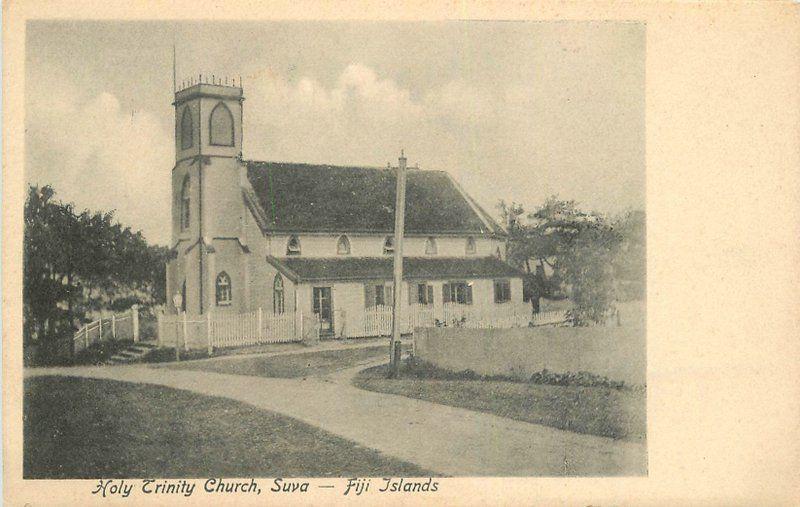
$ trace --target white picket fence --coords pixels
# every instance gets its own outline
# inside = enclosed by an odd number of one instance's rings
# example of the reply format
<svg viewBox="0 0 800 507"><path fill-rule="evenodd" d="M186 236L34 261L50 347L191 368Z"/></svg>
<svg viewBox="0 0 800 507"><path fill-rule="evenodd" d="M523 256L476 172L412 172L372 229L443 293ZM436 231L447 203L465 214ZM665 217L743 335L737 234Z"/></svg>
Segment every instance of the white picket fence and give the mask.
<svg viewBox="0 0 800 507"><path fill-rule="evenodd" d="M293 314L265 315L260 308L258 311L249 313L217 316L213 316L208 320L210 341L211 346L215 348L248 345L263 343L274 343L298 341L298 333L295 328L298 324Z"/></svg>
<svg viewBox="0 0 800 507"><path fill-rule="evenodd" d="M533 326L558 325L566 324L568 320L567 312L562 310L556 310L552 311L536 313L532 315L530 325Z"/></svg>
<svg viewBox="0 0 800 507"><path fill-rule="evenodd" d="M318 339L325 333L316 314L298 314L288 313L276 315L260 310L239 314L223 314L211 312L203 315L158 315L158 340L160 346L178 347L183 350L205 348L211 353L215 349L273 343L297 342ZM410 334L417 327L432 327L505 328L563 324L567 321L565 312L555 311L531 314L530 306L506 304L485 308L448 302L441 307L426 305L404 305L402 309L403 321L401 328L402 334ZM334 311L332 338L349 338L390 336L392 332L392 306L382 305L356 312Z"/></svg>
<svg viewBox="0 0 800 507"><path fill-rule="evenodd" d="M402 311L403 323L400 331L405 334L411 333L415 327L433 327L438 326L480 328L505 328L564 324L566 320L566 313L562 311L555 311L531 314L530 306L525 304L517 305L510 304L481 308L475 306L455 303L446 303L439 309L429 305L415 305L403 306ZM333 317L338 337L354 337L387 336L392 333L392 306L377 306L366 309L359 315L349 315L344 312L337 312Z"/></svg>
<svg viewBox="0 0 800 507"><path fill-rule="evenodd" d="M73 348L74 352L78 352L88 348L92 345L101 341L116 340L132 340L135 342L139 342L139 309L138 305L133 305L129 311L121 314L112 314L93 321L83 326L73 334Z"/></svg>
<svg viewBox="0 0 800 507"><path fill-rule="evenodd" d="M225 314L210 312L203 315L190 315L185 313L174 315L158 314L158 346L176 347L186 350L190 348L207 348L209 353L218 348L237 347L271 343L281 343L298 342L319 336L319 323L315 316L309 317L301 313L270 314L259 308L255 311L241 314Z"/></svg>

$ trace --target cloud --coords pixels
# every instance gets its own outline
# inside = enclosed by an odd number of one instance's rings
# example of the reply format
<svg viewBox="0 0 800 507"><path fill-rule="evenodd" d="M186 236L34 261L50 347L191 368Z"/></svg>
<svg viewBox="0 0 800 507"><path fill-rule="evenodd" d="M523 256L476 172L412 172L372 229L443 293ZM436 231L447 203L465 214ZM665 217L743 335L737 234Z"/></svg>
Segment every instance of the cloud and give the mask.
<svg viewBox="0 0 800 507"><path fill-rule="evenodd" d="M117 219L135 229L141 229L149 240L165 244L169 241L168 219L170 208L169 172L172 166L172 133L164 128L164 122L151 113L123 107L116 96L105 93L83 100L74 88L67 86L55 93L36 94L37 100L31 103L28 112L27 150L29 154L27 180L32 183L53 185L60 199L74 202L79 209L116 210Z"/></svg>
<svg viewBox="0 0 800 507"><path fill-rule="evenodd" d="M601 103L591 110L593 97L578 97L572 91L544 92L535 84L495 83L489 86L460 79L414 93L394 80L362 64L349 64L327 86L310 74L293 80L266 73L250 80L245 91L244 156L259 160L384 166L388 160L395 164L401 147L405 147L410 163L451 172L490 211L500 198L536 205L552 192L584 203L590 208L635 205L643 200L643 143L627 125L630 121L624 110ZM86 97L67 83L31 84L28 112L28 181L53 184L61 198L92 209L117 209L120 221L143 230L150 241L169 243L170 171L173 165L173 118L130 108L109 92Z"/></svg>

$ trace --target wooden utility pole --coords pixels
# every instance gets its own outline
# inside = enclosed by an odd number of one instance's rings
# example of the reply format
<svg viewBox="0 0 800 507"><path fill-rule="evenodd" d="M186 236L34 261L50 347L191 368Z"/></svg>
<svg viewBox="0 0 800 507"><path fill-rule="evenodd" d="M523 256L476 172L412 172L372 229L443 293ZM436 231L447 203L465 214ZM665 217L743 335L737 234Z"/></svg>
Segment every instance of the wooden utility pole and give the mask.
<svg viewBox="0 0 800 507"><path fill-rule="evenodd" d="M392 334L390 345L390 375L396 374L399 369L399 356L395 353L395 349L401 338L401 323L402 319L401 310L401 292L403 269L403 248L404 222L405 206L406 160L402 149L396 173L396 194L395 217L394 246L394 268L393 291Z"/></svg>

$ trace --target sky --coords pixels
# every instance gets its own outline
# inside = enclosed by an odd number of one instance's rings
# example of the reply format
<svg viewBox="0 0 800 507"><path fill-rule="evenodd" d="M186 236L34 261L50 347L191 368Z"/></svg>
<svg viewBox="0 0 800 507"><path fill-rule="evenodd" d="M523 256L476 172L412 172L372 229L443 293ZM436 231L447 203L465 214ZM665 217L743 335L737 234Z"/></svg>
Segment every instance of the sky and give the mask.
<svg viewBox="0 0 800 507"><path fill-rule="evenodd" d="M243 154L245 159L376 166L396 165L402 147L411 165L450 172L483 207L495 215L498 200L517 201L532 210L550 195L576 200L583 209L613 214L645 206L645 25L638 23L606 22L297 22L116 22L32 21L27 25L26 68L26 180L31 184L52 184L59 199L75 203L79 209L114 210L120 222L142 232L149 241L166 245L170 237L170 171L174 165L173 42L176 48L177 82L199 74L242 78L244 87Z"/></svg>

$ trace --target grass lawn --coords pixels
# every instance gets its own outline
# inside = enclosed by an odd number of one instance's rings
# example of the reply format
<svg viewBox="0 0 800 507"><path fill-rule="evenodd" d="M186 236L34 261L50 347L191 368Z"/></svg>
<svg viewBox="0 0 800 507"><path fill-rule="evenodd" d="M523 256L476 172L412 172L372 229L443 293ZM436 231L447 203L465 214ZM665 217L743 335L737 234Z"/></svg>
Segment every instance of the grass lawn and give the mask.
<svg viewBox="0 0 800 507"><path fill-rule="evenodd" d="M204 396L169 388L112 381L51 376L26 379L24 405L24 479L183 477L322 476L427 476L429 472L293 419L226 399Z"/></svg>
<svg viewBox="0 0 800 507"><path fill-rule="evenodd" d="M570 385L550 385L498 380L473 380L453 379L449 380L422 378L407 371L401 371L400 379L386 379L386 366L379 366L361 371L352 381L356 386L366 390L400 395L452 406L490 413L500 416L576 432L640 442L645 440L646 430L646 412L645 393L640 390L623 390L605 387L590 387Z"/></svg>
<svg viewBox="0 0 800 507"><path fill-rule="evenodd" d="M217 360L197 361L169 364L169 368L209 371L219 373L279 378L293 378L326 374L357 365L364 362L388 356L388 345L334 350L327 350L274 356L225 358Z"/></svg>

